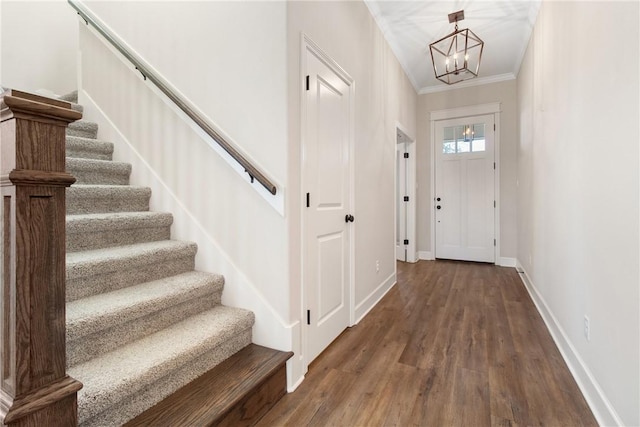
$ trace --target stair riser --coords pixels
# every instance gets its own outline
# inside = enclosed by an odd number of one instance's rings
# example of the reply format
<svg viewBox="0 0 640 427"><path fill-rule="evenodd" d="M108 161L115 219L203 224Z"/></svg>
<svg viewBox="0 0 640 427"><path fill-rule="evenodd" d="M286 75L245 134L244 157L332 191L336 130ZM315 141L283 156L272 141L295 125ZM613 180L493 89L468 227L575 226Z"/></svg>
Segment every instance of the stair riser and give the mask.
<svg viewBox="0 0 640 427"><path fill-rule="evenodd" d="M221 302L221 286L217 291L211 294L211 289L196 294L186 301L167 307L157 306L158 311L122 324L118 324L113 327L102 330L86 336L81 336L71 340L67 337L67 365L70 367L76 364L81 363L106 352L161 330L185 318L212 308Z"/></svg>
<svg viewBox="0 0 640 427"><path fill-rule="evenodd" d="M135 192L127 191L127 187L123 187L120 195L106 196L99 196L91 194L87 192L76 191L76 188L72 187L67 189L66 214L81 214L102 213L125 212L140 212L149 210L150 192Z"/></svg>
<svg viewBox="0 0 640 427"><path fill-rule="evenodd" d="M166 240L170 238L170 226L162 227L125 229L105 230L91 232L71 233L67 232L67 236L66 247L68 252L88 250L120 246L138 243Z"/></svg>
<svg viewBox="0 0 640 427"><path fill-rule="evenodd" d="M93 129L94 128L87 128L81 127L83 128L69 126L66 131L66 135L71 136L75 136L88 138L95 139L97 138L97 128Z"/></svg>
<svg viewBox="0 0 640 427"><path fill-rule="evenodd" d="M195 254L150 260L150 263L142 265L125 265L121 268L98 274L92 275L91 267L87 269L85 275L72 275L67 268L66 295L67 302L90 296L99 294L146 282L164 278L194 270L195 266Z"/></svg>
<svg viewBox="0 0 640 427"><path fill-rule="evenodd" d="M67 171L76 178L76 184L81 185L128 185L129 183L130 170L128 171L104 169L97 169L89 170L77 169L73 167L68 167Z"/></svg>
<svg viewBox="0 0 640 427"><path fill-rule="evenodd" d="M67 147L66 152L66 157L81 158L99 160L105 160L112 161L112 154L100 152L95 151L81 147Z"/></svg>
<svg viewBox="0 0 640 427"><path fill-rule="evenodd" d="M169 373L157 381L153 382L153 386L147 387L143 384L138 388L129 387L126 391L122 390L120 401L101 409L101 413L95 414L96 409L94 404L84 399L78 399L79 427L95 427L104 426L107 419L109 425L120 425L133 418L144 410L159 402L175 390L187 384L202 373L206 372L251 343L251 327L231 338L219 346L202 354L195 355L191 361L182 361Z"/></svg>
<svg viewBox="0 0 640 427"><path fill-rule="evenodd" d="M264 381L261 386L253 390L251 394L241 401L236 404L220 421L214 424L218 427L236 427L242 425L252 425L259 420L286 394L287 390L286 364L284 362L280 369Z"/></svg>
<svg viewBox="0 0 640 427"><path fill-rule="evenodd" d="M71 158L78 158L111 161L114 149L114 144L106 141L101 141L93 139L68 136L66 138L66 157Z"/></svg>

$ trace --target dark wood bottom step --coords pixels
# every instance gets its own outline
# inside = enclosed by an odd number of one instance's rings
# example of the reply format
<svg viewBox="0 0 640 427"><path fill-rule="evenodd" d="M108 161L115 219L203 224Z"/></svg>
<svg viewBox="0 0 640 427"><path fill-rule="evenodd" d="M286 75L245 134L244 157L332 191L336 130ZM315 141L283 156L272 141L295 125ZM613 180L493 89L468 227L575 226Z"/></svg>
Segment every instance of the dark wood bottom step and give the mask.
<svg viewBox="0 0 640 427"><path fill-rule="evenodd" d="M124 427L143 426L252 426L286 393L286 362L294 353L283 352L252 344L246 347L205 374L183 387L154 406L127 423Z"/></svg>

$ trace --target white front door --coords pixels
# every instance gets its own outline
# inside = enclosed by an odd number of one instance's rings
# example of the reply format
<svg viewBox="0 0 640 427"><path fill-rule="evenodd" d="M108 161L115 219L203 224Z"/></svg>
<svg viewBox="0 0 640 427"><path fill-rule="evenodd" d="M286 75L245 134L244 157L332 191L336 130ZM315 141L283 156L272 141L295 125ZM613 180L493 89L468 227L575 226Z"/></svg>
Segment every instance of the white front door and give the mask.
<svg viewBox="0 0 640 427"><path fill-rule="evenodd" d="M350 83L346 81L323 60L307 49L305 53L308 78L308 87L304 98L305 106L303 150L303 187L306 194L303 222L304 238L303 273L304 291L307 311L306 362L310 364L350 323L350 282L351 230L353 221L346 222L351 214L350 173L350 107Z"/></svg>
<svg viewBox="0 0 640 427"><path fill-rule="evenodd" d="M495 218L494 175L495 171L494 154L494 115L486 115L448 120L438 121L435 128L436 184L435 205L436 258L485 262L495 262Z"/></svg>

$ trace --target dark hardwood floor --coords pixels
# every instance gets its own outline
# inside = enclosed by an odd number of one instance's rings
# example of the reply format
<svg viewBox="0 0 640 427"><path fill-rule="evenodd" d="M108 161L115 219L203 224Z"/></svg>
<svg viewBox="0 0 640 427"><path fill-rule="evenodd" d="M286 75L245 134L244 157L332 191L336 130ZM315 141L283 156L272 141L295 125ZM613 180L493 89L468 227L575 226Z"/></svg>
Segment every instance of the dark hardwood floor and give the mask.
<svg viewBox="0 0 640 427"><path fill-rule="evenodd" d="M356 326L347 330L311 364L305 380L295 392L287 395L260 420L259 426L412 426L597 426L595 420L519 277L515 269L482 264L445 261L422 261L415 264L398 263L398 283L372 311Z"/></svg>

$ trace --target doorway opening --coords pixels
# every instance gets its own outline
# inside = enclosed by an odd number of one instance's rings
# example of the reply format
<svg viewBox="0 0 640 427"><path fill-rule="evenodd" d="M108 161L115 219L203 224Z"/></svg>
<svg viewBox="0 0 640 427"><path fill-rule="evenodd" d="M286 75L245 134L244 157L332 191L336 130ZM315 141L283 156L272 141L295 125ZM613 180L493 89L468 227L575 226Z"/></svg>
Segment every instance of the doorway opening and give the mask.
<svg viewBox="0 0 640 427"><path fill-rule="evenodd" d="M405 262L417 262L416 237L416 177L415 140L407 135L407 134L398 124L396 127L396 189L395 193L396 215L396 227L395 234L396 238L395 242L396 246L396 259Z"/></svg>

